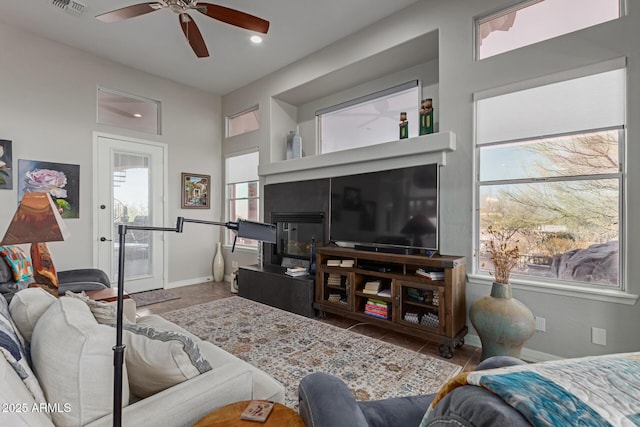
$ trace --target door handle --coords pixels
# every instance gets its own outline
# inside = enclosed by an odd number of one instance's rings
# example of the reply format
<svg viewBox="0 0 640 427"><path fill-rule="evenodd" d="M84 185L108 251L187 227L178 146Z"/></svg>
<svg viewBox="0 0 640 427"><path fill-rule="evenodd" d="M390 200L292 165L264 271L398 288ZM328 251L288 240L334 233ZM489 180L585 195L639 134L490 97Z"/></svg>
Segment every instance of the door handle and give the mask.
<svg viewBox="0 0 640 427"><path fill-rule="evenodd" d="M99 241L100 240L102 242L109 241L113 241L110 239L105 238L107 237L100 237Z"/></svg>

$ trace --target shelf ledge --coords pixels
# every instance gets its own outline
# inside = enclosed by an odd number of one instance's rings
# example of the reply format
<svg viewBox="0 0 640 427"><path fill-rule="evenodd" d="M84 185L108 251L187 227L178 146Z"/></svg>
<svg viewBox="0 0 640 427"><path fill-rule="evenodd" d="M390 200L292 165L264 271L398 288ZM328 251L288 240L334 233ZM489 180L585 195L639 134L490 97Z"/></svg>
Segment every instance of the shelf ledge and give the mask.
<svg viewBox="0 0 640 427"><path fill-rule="evenodd" d="M399 167L406 167L424 164L428 162L446 165L446 153L456 151L456 135L452 132L440 132L407 139L335 152L258 165L258 175L265 179L265 184L324 178L349 174L364 173Z"/></svg>

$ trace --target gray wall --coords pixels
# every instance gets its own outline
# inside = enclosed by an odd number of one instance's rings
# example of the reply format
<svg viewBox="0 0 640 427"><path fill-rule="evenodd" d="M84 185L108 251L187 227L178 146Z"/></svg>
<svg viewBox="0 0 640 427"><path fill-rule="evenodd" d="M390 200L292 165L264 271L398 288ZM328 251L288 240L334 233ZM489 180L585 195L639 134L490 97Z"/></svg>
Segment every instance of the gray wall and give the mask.
<svg viewBox="0 0 640 427"><path fill-rule="evenodd" d="M14 180L16 179L18 158L80 165L80 218L65 220L71 234L69 240L49 244L58 270L93 266L93 211L97 198L92 192L93 185L92 144L94 131L165 143L168 147L168 223L173 224L178 215L216 221L221 219L221 206L217 202L221 196L221 98L157 77L98 58L91 54L46 40L5 25L0 25L0 95L0 138L13 141ZM163 134L158 136L96 124L96 92L98 85L161 101ZM193 224L180 235L168 235L169 264L167 269L169 286L201 282L212 275L211 264L219 234L217 227L205 228ZM208 210L180 210L180 175L182 171L212 175L212 208ZM3 235L17 207L17 182L12 190L0 190L0 229Z"/></svg>
<svg viewBox="0 0 640 427"><path fill-rule="evenodd" d="M626 56L628 65L627 157L631 163L640 156L640 132L634 119L640 115L640 54L637 41L640 37L640 6L638 0L628 1L628 15L623 18L477 62L473 60L473 17L513 4L504 0L461 0L453 2L424 0L275 73L223 97L223 115L232 114L251 105L261 104L261 129L253 134L244 147L259 147L261 164L282 160L282 132L298 122L310 127L304 105L284 105L273 96L300 87L326 74L352 66L357 62L435 30L439 31L438 82L428 89L437 93L438 129L455 133L457 141L455 152L447 154L447 163L441 172L441 253L464 256L468 257L467 305L489 292L491 279L475 276L473 199L474 141L472 97L474 93L521 81L545 76ZM534 288L525 284L514 284L514 296L529 306L535 315L546 318L546 332L538 332L527 344L523 355L532 360L639 350L640 340L635 324L640 323L640 313L633 298L613 292L607 295L559 288ZM640 264L633 262L640 243L640 228L627 227L623 257L627 266L625 285L629 294L640 294ZM640 185L640 172L629 167L627 171L626 218L636 218L640 212L640 193L634 189ZM607 329L607 346L591 344L591 327ZM314 134L305 127L305 155L315 155ZM378 80L381 84L406 81L407 73L396 72ZM472 329L466 342L480 344ZM227 140L223 141L223 150L233 150ZM421 72L413 70L409 75L420 78ZM372 88L371 82L362 82L362 86Z"/></svg>

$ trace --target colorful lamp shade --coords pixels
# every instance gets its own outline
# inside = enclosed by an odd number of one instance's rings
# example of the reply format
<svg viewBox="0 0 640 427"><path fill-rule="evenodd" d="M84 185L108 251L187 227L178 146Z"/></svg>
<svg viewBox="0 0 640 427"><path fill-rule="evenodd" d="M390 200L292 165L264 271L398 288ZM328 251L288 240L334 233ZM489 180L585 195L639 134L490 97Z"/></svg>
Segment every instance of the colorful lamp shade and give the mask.
<svg viewBox="0 0 640 427"><path fill-rule="evenodd" d="M53 201L48 193L25 193L11 222L0 245L6 245L60 241L64 240L70 235Z"/></svg>

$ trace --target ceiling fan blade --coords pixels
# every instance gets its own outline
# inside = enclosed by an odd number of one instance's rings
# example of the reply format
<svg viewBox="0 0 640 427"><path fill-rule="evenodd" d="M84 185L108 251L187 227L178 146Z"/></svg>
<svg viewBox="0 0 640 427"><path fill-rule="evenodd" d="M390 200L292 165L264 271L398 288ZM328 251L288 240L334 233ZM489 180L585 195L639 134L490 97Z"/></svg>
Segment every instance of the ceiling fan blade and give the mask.
<svg viewBox="0 0 640 427"><path fill-rule="evenodd" d="M151 2L149 3L143 3L130 6L119 9L96 16L95 18L107 23L111 23L130 18L142 15L159 9L150 6L152 5L157 5L157 2Z"/></svg>
<svg viewBox="0 0 640 427"><path fill-rule="evenodd" d="M198 2L196 5L200 7L205 6L207 10L195 9L214 19L239 27L266 34L269 28L269 21L260 18L237 10L218 5L207 3Z"/></svg>
<svg viewBox="0 0 640 427"><path fill-rule="evenodd" d="M179 15L179 21L183 32L195 54L200 58L208 57L209 53L203 38L195 22L186 12Z"/></svg>

